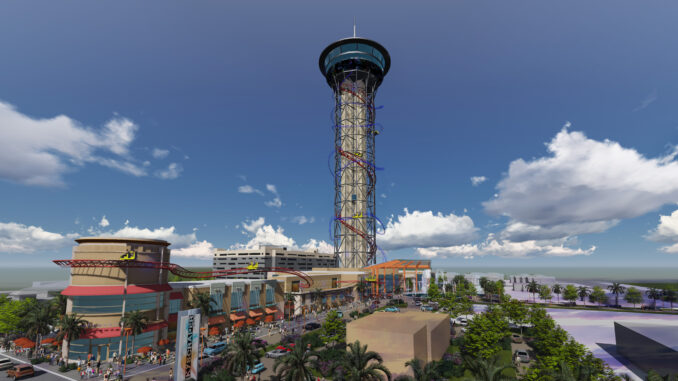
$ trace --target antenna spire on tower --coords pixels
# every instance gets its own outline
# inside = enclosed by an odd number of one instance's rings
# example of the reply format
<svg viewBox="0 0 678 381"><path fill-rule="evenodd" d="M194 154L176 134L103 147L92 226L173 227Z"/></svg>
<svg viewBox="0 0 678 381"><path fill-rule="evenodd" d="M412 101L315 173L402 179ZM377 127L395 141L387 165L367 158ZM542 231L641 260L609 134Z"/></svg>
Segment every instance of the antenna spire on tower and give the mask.
<svg viewBox="0 0 678 381"><path fill-rule="evenodd" d="M353 36L355 39L356 35L356 19L354 15L353 31Z"/></svg>

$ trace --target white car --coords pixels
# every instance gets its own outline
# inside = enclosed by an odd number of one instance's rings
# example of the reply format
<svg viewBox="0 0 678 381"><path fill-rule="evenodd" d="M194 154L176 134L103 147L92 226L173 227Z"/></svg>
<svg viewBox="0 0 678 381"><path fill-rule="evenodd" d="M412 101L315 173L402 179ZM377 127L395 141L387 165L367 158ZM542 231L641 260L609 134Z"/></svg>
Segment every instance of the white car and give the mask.
<svg viewBox="0 0 678 381"><path fill-rule="evenodd" d="M13 367L14 365L9 359L5 358L0 358L0 370L5 370Z"/></svg>
<svg viewBox="0 0 678 381"><path fill-rule="evenodd" d="M458 325L462 326L466 326L468 325L468 321L466 317L459 317L455 319L455 324Z"/></svg>
<svg viewBox="0 0 678 381"><path fill-rule="evenodd" d="M515 352L515 356L520 362L524 363L528 363L530 362L530 358L528 353L526 351L518 350L516 351Z"/></svg>

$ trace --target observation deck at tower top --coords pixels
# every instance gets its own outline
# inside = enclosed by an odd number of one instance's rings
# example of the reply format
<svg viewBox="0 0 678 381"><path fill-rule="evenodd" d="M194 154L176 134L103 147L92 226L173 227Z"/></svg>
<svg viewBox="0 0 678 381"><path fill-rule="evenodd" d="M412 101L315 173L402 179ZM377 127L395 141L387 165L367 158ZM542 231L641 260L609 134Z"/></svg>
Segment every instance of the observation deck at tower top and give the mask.
<svg viewBox="0 0 678 381"><path fill-rule="evenodd" d="M319 65L321 73L329 80L335 66L342 62L354 60L358 60L366 63L375 65L381 72L382 77L386 75L389 70L391 61L388 51L380 44L374 41L363 38L351 37L334 42L325 48L321 54L319 60Z"/></svg>

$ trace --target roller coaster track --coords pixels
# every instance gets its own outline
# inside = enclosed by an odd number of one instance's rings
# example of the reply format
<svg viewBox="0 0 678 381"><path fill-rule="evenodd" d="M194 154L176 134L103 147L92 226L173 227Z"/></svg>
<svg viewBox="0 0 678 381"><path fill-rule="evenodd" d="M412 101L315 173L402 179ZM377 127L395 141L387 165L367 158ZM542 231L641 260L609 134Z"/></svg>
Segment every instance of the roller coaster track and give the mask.
<svg viewBox="0 0 678 381"><path fill-rule="evenodd" d="M237 268L225 270L219 270L207 272L195 272L184 268L176 264L172 263L130 260L114 260L78 259L72 259L68 260L54 260L53 262L60 267L77 268L135 268L158 269L166 270L179 277L199 279L253 273L279 272L297 276L305 282L299 286L306 288L310 288L313 283L312 278L303 272L287 268L277 267L261 267L251 270L247 268Z"/></svg>

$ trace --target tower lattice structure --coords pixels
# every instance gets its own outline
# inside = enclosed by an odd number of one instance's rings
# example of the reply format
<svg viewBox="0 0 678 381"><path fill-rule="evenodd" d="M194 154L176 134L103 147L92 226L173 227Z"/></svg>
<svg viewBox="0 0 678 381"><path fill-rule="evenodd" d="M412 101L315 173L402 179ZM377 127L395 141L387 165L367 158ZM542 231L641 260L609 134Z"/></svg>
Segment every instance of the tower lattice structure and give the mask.
<svg viewBox="0 0 678 381"><path fill-rule="evenodd" d="M375 124L376 109L374 99L377 90L390 66L390 57L386 49L376 42L367 39L354 37L337 41L329 45L322 53L319 61L320 69L334 93L335 102L334 115L334 161L333 165L335 192L332 233L335 253L342 267L358 268L375 264L377 248L376 239L377 218L375 212L375 188L376 184L375 137L380 133Z"/></svg>

